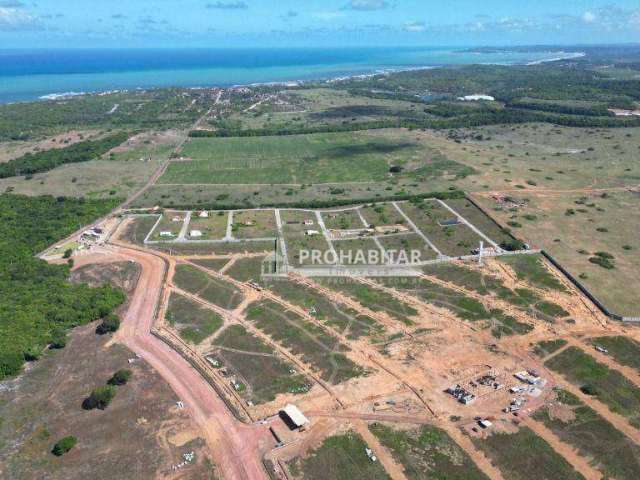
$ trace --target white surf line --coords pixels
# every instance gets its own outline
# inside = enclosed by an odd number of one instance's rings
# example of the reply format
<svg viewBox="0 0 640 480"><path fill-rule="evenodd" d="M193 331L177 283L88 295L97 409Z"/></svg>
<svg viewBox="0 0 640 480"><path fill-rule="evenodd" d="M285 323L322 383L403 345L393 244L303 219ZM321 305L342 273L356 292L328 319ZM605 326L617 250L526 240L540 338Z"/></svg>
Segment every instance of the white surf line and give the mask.
<svg viewBox="0 0 640 480"><path fill-rule="evenodd" d="M279 240L283 258L284 256L285 271L287 271L289 266L287 248L283 232L281 215L280 214L280 209L275 209L274 211L275 215L278 233Z"/></svg>
<svg viewBox="0 0 640 480"><path fill-rule="evenodd" d="M190 223L192 212L188 211L185 216L182 227L176 240L183 241L186 239L187 231Z"/></svg>
<svg viewBox="0 0 640 480"><path fill-rule="evenodd" d="M234 211L230 211L229 210L228 215L227 227L225 236L223 240L229 241L233 240L232 230L233 226L233 221Z"/></svg>
<svg viewBox="0 0 640 480"><path fill-rule="evenodd" d="M392 202L392 204L395 208L403 217L414 231L417 234L436 252L439 257L448 257L442 253L430 240L415 224L406 214L400 207L396 202Z"/></svg>
<svg viewBox="0 0 640 480"><path fill-rule="evenodd" d="M468 221L451 207L441 200L440 199L436 199L439 204L441 205L453 214L462 222L466 225L473 231L494 247L497 251L502 251L502 248L482 232L476 227Z"/></svg>
<svg viewBox="0 0 640 480"><path fill-rule="evenodd" d="M329 248L335 257L333 258L337 258L337 253L331 240L329 233L323 220L321 212L317 210L315 212L318 224L319 225L327 243L328 243Z"/></svg>

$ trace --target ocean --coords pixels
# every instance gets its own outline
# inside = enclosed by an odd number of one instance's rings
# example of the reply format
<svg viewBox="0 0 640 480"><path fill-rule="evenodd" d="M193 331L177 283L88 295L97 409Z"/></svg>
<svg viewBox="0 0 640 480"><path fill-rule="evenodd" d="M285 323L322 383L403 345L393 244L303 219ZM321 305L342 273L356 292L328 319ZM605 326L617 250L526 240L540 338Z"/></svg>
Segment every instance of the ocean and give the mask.
<svg viewBox="0 0 640 480"><path fill-rule="evenodd" d="M471 52L468 48L311 48L277 49L258 48L246 49L141 49L119 50L0 50L0 103L39 100L72 93L87 93L138 88L231 86L264 83L326 79L391 71L450 65L477 64L501 64L506 65L536 63L575 56L580 54L555 51L499 51Z"/></svg>

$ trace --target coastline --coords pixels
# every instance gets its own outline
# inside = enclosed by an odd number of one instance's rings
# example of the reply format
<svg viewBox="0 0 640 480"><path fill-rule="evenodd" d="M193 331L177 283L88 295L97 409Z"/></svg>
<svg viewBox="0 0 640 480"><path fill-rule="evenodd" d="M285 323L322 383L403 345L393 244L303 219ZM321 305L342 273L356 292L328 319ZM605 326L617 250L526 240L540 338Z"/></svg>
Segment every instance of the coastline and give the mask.
<svg viewBox="0 0 640 480"><path fill-rule="evenodd" d="M162 84L144 86L144 85L121 87L114 85L110 88L100 89L77 89L54 91L38 94L23 94L24 99L10 100L4 101L0 99L0 105L5 105L38 101L56 101L91 95L107 95L137 90L142 91L152 91L170 88L180 88L196 90L200 89L253 87L270 86L296 87L311 83L323 83L330 84L357 79L363 79L403 72L427 70L452 66L477 64L488 65L519 66L525 65L530 66L585 57L586 52L575 52L553 51L544 52L548 57L535 60L529 60L523 59L519 61L458 62L452 61L445 63L404 66L377 66L373 65L366 67L359 65L345 66L335 65L334 70L352 70L352 73L337 74L318 71L317 75L312 72L308 74L307 78L297 78L293 77L280 79L273 81L243 82L226 84L219 81L199 82L192 84L187 80L177 78L185 75L185 71L173 71L173 78ZM157 74L161 78L161 74L154 71L132 71L123 74L129 76L135 75L146 76ZM73 79L75 74L59 75L66 80ZM453 56L463 53L462 49L449 52ZM517 53L504 50L503 54ZM165 73L165 80L170 74ZM539 54L543 52L530 52Z"/></svg>

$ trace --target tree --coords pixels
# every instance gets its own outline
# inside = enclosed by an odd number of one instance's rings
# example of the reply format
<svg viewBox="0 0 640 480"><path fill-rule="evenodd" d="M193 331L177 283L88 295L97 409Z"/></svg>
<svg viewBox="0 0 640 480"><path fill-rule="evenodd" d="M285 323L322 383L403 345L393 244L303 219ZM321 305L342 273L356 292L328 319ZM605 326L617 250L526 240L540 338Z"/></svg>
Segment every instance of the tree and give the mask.
<svg viewBox="0 0 640 480"><path fill-rule="evenodd" d="M86 410L98 409L103 410L108 406L115 396L116 392L116 388L111 385L106 385L94 389L88 397L83 401L82 408Z"/></svg>
<svg viewBox="0 0 640 480"><path fill-rule="evenodd" d="M50 349L61 349L65 347L67 343L67 336L65 331L61 330L56 330L52 335L52 339L50 345Z"/></svg>
<svg viewBox="0 0 640 480"><path fill-rule="evenodd" d="M73 249L69 248L70 249L66 249L63 255L64 260L65 259L69 259L72 255L73 253Z"/></svg>
<svg viewBox="0 0 640 480"><path fill-rule="evenodd" d="M73 448L77 443L77 438L74 436L67 436L58 441L53 447L52 452L55 456L62 456Z"/></svg>
<svg viewBox="0 0 640 480"><path fill-rule="evenodd" d="M110 385L115 386L125 385L130 379L132 375L132 371L125 369L121 369L114 373L107 383Z"/></svg>
<svg viewBox="0 0 640 480"><path fill-rule="evenodd" d="M120 320L117 315L111 313L106 316L103 320L101 324L96 328L96 333L102 335L115 332L119 329L120 325Z"/></svg>

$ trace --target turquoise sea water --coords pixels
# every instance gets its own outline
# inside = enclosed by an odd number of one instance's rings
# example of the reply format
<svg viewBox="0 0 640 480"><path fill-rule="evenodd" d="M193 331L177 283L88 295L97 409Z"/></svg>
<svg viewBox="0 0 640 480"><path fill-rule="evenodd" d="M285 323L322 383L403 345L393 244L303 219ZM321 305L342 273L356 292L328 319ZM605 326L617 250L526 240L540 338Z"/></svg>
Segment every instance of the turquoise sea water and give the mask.
<svg viewBox="0 0 640 480"><path fill-rule="evenodd" d="M523 64L567 57L574 55L556 51L474 53L465 49L443 48L430 48L270 49L126 50L0 50L0 103L35 100L53 94L99 92L113 90L178 86L185 87L225 86L331 78L414 68L481 63L492 64Z"/></svg>

